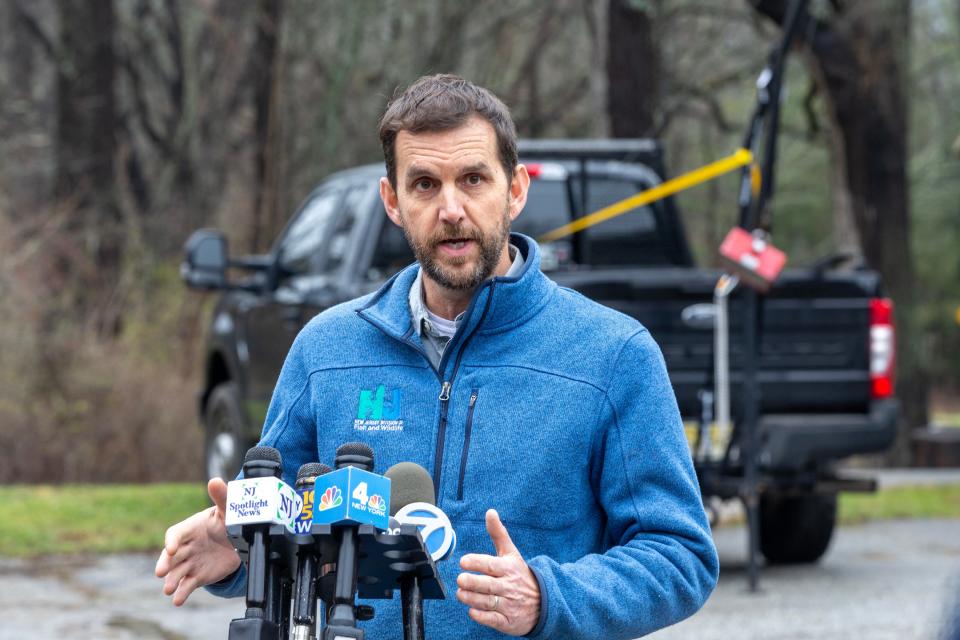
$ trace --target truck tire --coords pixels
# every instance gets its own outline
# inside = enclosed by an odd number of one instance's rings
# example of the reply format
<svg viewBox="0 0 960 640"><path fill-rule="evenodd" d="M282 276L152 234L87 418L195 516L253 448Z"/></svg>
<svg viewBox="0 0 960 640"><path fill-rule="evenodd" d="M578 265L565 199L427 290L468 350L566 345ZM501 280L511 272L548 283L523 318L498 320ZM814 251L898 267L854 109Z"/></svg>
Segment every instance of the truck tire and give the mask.
<svg viewBox="0 0 960 640"><path fill-rule="evenodd" d="M205 442L205 473L208 480L214 477L220 477L228 482L236 477L241 468L244 455L248 445L244 436L244 421L236 384L232 382L225 382L218 385L211 391L204 414Z"/></svg>
<svg viewBox="0 0 960 640"><path fill-rule="evenodd" d="M795 496L785 496L764 494L760 502L760 550L770 564L789 564L812 563L820 559L827 550L836 524L837 506L836 494L811 494Z"/></svg>

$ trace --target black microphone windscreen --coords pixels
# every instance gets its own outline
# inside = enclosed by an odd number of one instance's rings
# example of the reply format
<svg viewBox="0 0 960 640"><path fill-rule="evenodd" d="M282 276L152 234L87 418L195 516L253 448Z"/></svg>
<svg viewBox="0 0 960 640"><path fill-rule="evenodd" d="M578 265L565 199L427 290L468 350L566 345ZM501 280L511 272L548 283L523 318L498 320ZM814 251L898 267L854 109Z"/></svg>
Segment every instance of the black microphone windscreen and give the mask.
<svg viewBox="0 0 960 640"><path fill-rule="evenodd" d="M331 468L325 464L317 462L303 464L298 471L297 477L297 481L307 478L315 478L330 472Z"/></svg>
<svg viewBox="0 0 960 640"><path fill-rule="evenodd" d="M372 448L367 444L360 442L352 442L341 445L336 451L335 464L336 469L340 469L351 465L367 471L373 471L374 465L374 453Z"/></svg>
<svg viewBox="0 0 960 640"><path fill-rule="evenodd" d="M268 461L282 464L282 460L281 455L277 449L267 446L257 446L248 450L244 459L244 464L253 461Z"/></svg>
<svg viewBox="0 0 960 640"><path fill-rule="evenodd" d="M391 467L384 475L391 480L391 490L390 509L391 515L395 515L398 511L409 504L416 502L422 502L434 505L436 504L434 483L429 473L420 465L409 462L401 462Z"/></svg>
<svg viewBox="0 0 960 640"><path fill-rule="evenodd" d="M352 442L350 443L346 443L337 448L336 454L338 457L342 455L354 455L358 454L373 457L374 453L371 447L365 443L361 442Z"/></svg>

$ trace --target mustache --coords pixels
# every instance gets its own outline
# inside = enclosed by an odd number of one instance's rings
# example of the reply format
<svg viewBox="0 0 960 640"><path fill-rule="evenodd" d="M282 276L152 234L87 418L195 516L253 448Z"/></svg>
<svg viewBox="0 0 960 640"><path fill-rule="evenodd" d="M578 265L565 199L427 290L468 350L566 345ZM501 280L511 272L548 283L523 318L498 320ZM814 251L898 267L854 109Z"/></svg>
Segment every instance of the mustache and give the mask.
<svg viewBox="0 0 960 640"><path fill-rule="evenodd" d="M467 228L460 225L444 227L436 232L430 237L429 242L430 246L436 247L443 242L455 240L467 240L478 241L482 240L482 235L479 230L471 228Z"/></svg>

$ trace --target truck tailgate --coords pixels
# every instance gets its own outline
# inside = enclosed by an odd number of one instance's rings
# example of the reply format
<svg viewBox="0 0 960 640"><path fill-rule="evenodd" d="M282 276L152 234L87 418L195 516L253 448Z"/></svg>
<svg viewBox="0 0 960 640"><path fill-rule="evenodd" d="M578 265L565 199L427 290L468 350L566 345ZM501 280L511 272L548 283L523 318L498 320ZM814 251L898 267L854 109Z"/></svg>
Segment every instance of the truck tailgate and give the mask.
<svg viewBox="0 0 960 640"><path fill-rule="evenodd" d="M880 295L878 276L870 271L816 273L807 269L786 271L762 303L762 326L758 372L763 413L825 413L868 412L870 396L869 353L870 299ZM713 387L713 330L691 328L682 321L682 311L690 305L712 301L713 286L722 272L687 268L635 269L550 273L559 284L575 289L597 301L635 317L649 329L663 351L682 415L689 417L699 416L698 390ZM735 292L730 301L731 398L734 417L738 414L743 357L741 297Z"/></svg>

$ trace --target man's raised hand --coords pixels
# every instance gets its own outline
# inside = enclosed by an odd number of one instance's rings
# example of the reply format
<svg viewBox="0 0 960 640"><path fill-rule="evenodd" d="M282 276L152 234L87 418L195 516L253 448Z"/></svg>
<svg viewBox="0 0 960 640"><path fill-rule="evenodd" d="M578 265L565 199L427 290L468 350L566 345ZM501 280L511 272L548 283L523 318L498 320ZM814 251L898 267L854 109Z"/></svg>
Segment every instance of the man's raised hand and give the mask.
<svg viewBox="0 0 960 640"><path fill-rule="evenodd" d="M219 581L234 572L240 566L240 558L228 539L225 524L227 485L221 478L213 478L208 482L207 491L214 505L170 527L166 532L164 546L155 568L156 577L164 578L163 595L171 595L174 606L181 606L196 588Z"/></svg>
<svg viewBox="0 0 960 640"><path fill-rule="evenodd" d="M471 573L461 573L457 580L458 588L457 599L470 607L468 614L474 621L510 635L520 636L529 633L535 626L539 618L541 599L538 581L514 544L495 510L491 509L486 512L486 526L497 555L467 554L460 559L461 568Z"/></svg>

